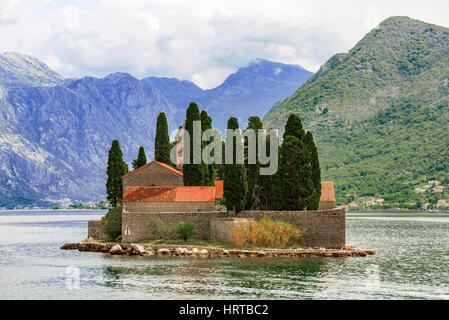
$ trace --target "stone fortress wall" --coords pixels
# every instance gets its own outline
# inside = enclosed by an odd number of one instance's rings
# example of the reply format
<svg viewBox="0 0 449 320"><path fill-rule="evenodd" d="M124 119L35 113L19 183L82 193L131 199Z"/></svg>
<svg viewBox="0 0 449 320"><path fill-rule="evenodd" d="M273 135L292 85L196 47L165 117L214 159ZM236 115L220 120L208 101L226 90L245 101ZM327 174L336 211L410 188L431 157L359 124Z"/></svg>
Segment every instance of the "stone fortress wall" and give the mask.
<svg viewBox="0 0 449 320"><path fill-rule="evenodd" d="M303 246L308 247L341 248L345 246L346 242L345 209L336 208L334 209L312 211L244 211L237 216L240 218L251 218L255 220L259 220L266 216L274 220L280 220L291 224L299 228L302 234Z"/></svg>
<svg viewBox="0 0 449 320"><path fill-rule="evenodd" d="M130 242L155 239L160 237L153 235L149 225L152 220L158 218L164 223L174 225L180 221L191 222L196 226L198 233L196 237L206 239L212 239L221 241L230 242L230 230L234 216L232 212L220 211L185 212L128 212L124 211L122 218L122 242ZM302 234L302 246L307 247L340 248L344 247L346 242L345 209L336 208L336 209L321 210L315 211L245 211L238 214L237 218L243 218L259 220L266 216L274 220L279 220L290 223L299 228ZM106 238L102 228L101 221L89 221L89 236L93 238Z"/></svg>

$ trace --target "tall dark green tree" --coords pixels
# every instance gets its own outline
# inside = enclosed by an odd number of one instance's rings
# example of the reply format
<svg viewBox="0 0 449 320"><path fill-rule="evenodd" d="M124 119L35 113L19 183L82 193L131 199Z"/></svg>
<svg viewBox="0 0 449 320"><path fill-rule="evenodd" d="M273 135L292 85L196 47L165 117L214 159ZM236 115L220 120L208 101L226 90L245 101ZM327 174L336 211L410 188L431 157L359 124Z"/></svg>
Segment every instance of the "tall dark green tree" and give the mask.
<svg viewBox="0 0 449 320"><path fill-rule="evenodd" d="M303 128L301 119L292 113L289 117L285 127L284 138L281 149L280 170L280 178L282 189L281 208L284 210L295 210L314 209L316 206L316 200L315 187L312 169L312 150L306 143L306 134Z"/></svg>
<svg viewBox="0 0 449 320"><path fill-rule="evenodd" d="M132 165L133 169L136 169L146 164L147 162L146 153L145 155L144 147L142 146L139 147L138 157L136 158L132 161Z"/></svg>
<svg viewBox="0 0 449 320"><path fill-rule="evenodd" d="M281 186L281 180L280 169L276 173L272 175L260 175L258 179L258 184L255 190L256 199L255 200L256 202L255 207L265 210L281 210L281 197L282 193ZM270 145L271 143L270 139L270 135L266 135L266 145L267 155L271 157ZM278 145L278 164L280 164L280 148Z"/></svg>
<svg viewBox="0 0 449 320"><path fill-rule="evenodd" d="M307 207L312 210L316 210L318 209L321 196L321 175L320 166L317 148L314 142L313 135L309 130L305 137L305 143L308 150L310 154L310 162L312 179L314 187L314 191L312 196L310 198L310 202Z"/></svg>
<svg viewBox="0 0 449 320"><path fill-rule="evenodd" d="M115 207L122 202L123 198L123 189L122 176L127 173L128 169L127 164L123 160L123 154L119 144L118 140L113 140L112 145L109 151L108 158L108 163L106 172L107 174L106 191L107 189L107 198L111 205Z"/></svg>
<svg viewBox="0 0 449 320"><path fill-rule="evenodd" d="M215 176L215 168L213 163L209 165L204 165L205 174L205 178L204 185L210 186L214 186ZM201 119L201 127L203 132L209 129L212 129L212 119L205 110L203 110L200 115ZM203 142L203 149L207 144L207 142ZM209 142L210 143L214 140L213 136Z"/></svg>
<svg viewBox="0 0 449 320"><path fill-rule="evenodd" d="M260 165L257 158L256 164L248 164L248 138L245 137L245 159L247 179L248 189L247 197L246 202L246 209L251 210L255 206L256 200L256 189L258 186L259 173ZM263 124L259 117L253 116L248 119L248 123L247 130L252 130L255 132L256 142L256 156L258 153L257 143L258 139L258 130L263 128Z"/></svg>
<svg viewBox="0 0 449 320"><path fill-rule="evenodd" d="M157 121L155 139L154 156L154 160L171 165L170 157L171 145L169 137L168 129L168 125L165 113L161 112L158 116Z"/></svg>
<svg viewBox="0 0 449 320"><path fill-rule="evenodd" d="M223 196L228 210L233 210L234 214L240 212L245 208L247 192L247 188L246 169L244 164L237 164L236 162L238 149L236 147L237 142L234 136L233 149L233 164L224 164L224 192ZM228 124L227 128L235 130L239 128L237 119L233 117L228 120Z"/></svg>
<svg viewBox="0 0 449 320"><path fill-rule="evenodd" d="M212 129L212 118L208 115L207 111L203 110L200 115L202 128L202 131L204 131L208 129Z"/></svg>
<svg viewBox="0 0 449 320"><path fill-rule="evenodd" d="M224 178L224 171L225 165L223 164L225 160L225 141L222 141L222 161L223 163L215 165L217 176L217 177L219 180L223 180Z"/></svg>
<svg viewBox="0 0 449 320"><path fill-rule="evenodd" d="M293 136L298 138L299 140L304 141L305 137L305 133L301 120L297 115L293 114L292 113L289 117L285 126L285 129L283 137L285 139L288 135Z"/></svg>
<svg viewBox="0 0 449 320"><path fill-rule="evenodd" d="M190 147L190 158L186 160L186 152L184 152L183 177L185 187L186 186L199 186L204 185L205 177L205 166L203 162L199 164L194 164L193 162L194 156L197 151L193 147L194 138L193 133L193 126L194 121L201 121L199 109L196 103L192 102L187 109L186 116L185 128L185 132L189 134L190 138L190 144L189 146L185 144L184 148ZM201 152L201 145L199 152ZM199 155L201 160L201 153L200 155ZM199 143L202 144L201 140ZM189 162L187 165L187 161Z"/></svg>
<svg viewBox="0 0 449 320"><path fill-rule="evenodd" d="M306 146L303 141L294 136L289 135L285 137L281 147L281 160L280 167L281 187L282 191L281 196L281 210L304 210L310 202L310 197L312 196L314 187L311 177L310 156Z"/></svg>

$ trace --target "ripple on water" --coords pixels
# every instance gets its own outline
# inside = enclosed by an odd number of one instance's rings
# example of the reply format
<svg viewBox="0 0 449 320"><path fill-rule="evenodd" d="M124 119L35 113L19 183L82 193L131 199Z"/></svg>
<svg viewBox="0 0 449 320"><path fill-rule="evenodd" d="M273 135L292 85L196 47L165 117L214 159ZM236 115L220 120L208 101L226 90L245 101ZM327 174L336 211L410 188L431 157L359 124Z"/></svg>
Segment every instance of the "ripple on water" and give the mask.
<svg viewBox="0 0 449 320"><path fill-rule="evenodd" d="M376 255L364 258L312 259L208 259L145 257L122 257L86 252L58 250L63 243L78 241L86 236L87 220L99 218L105 212L10 212L0 215L0 294L1 298L96 299L106 298L201 299L229 299L233 298L258 299L385 299L397 298L414 299L420 298L449 299L449 261L447 253L449 252L448 215L389 213L371 213L349 214L347 218L347 243L363 248L376 249ZM79 270L79 280L80 290L67 287L67 270Z"/></svg>

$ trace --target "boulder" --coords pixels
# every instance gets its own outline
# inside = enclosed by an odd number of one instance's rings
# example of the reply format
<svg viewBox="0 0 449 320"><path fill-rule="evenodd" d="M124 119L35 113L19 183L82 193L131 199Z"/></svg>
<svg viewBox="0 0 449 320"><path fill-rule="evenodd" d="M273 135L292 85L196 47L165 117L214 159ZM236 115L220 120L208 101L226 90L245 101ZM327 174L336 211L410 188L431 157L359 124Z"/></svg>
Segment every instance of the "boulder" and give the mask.
<svg viewBox="0 0 449 320"><path fill-rule="evenodd" d="M109 252L109 253L113 255L115 254L119 254L117 255L123 254L123 250L120 245L116 244L112 246Z"/></svg>
<svg viewBox="0 0 449 320"><path fill-rule="evenodd" d="M208 250L204 249L203 249L199 251L199 254L203 256L208 255L209 254Z"/></svg>
<svg viewBox="0 0 449 320"><path fill-rule="evenodd" d="M165 248L162 248L157 251L159 255L170 255L171 253L171 251L170 250Z"/></svg>
<svg viewBox="0 0 449 320"><path fill-rule="evenodd" d="M100 252L103 253L109 253L110 251L110 246L109 248L106 244L105 246L101 248Z"/></svg>
<svg viewBox="0 0 449 320"><path fill-rule="evenodd" d="M186 255L190 252L185 248L181 247L179 247L175 249L175 254L180 255Z"/></svg>
<svg viewBox="0 0 449 320"><path fill-rule="evenodd" d="M79 243L67 243L69 244L65 244L59 249L68 250L78 250L79 248Z"/></svg>
<svg viewBox="0 0 449 320"><path fill-rule="evenodd" d="M105 252L103 251L108 250L107 245L103 244L95 244L97 245L93 246L92 251L101 252Z"/></svg>
<svg viewBox="0 0 449 320"><path fill-rule="evenodd" d="M191 254L194 255L200 254L199 253L199 252L198 248L194 248L191 250Z"/></svg>
<svg viewBox="0 0 449 320"><path fill-rule="evenodd" d="M155 254L155 252L150 248L146 248L148 249L145 249L144 255L147 256L151 256Z"/></svg>
<svg viewBox="0 0 449 320"><path fill-rule="evenodd" d="M143 245L139 244L133 244L132 246L133 252L134 254L139 255L143 255L145 253L145 249Z"/></svg>

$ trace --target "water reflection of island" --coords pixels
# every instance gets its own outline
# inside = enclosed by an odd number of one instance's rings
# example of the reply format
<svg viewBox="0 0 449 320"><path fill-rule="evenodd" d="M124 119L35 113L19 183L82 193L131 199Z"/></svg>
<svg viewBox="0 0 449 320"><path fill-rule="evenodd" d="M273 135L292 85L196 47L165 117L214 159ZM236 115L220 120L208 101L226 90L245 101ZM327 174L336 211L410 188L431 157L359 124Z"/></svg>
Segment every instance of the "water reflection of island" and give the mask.
<svg viewBox="0 0 449 320"><path fill-rule="evenodd" d="M325 259L236 259L197 259L187 258L183 259L175 258L143 258L141 263L131 259L132 266L108 266L103 268L103 275L105 279L105 286L122 289L127 286L140 286L142 291L151 292L153 296L162 295L166 293L174 293L185 298L193 298L197 297L210 298L233 296L248 298L283 298L283 292L288 292L291 299L291 292L297 292L299 298L313 297L313 293L320 290L319 279L325 276L328 272ZM119 260L125 260L122 256Z"/></svg>

